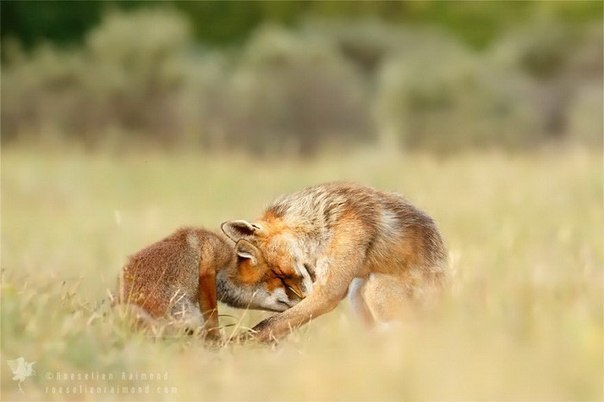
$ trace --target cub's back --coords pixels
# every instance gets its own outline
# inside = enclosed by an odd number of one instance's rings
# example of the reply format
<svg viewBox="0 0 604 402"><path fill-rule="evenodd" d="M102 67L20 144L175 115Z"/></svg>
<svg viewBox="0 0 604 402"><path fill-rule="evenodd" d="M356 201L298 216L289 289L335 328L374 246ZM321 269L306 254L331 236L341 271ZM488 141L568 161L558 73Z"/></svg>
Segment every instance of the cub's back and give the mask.
<svg viewBox="0 0 604 402"><path fill-rule="evenodd" d="M216 254L213 250L221 246L224 241L214 233L202 229L190 228L183 228L178 230L171 235L145 248L131 256L128 262L123 268L120 283L120 302L133 303L142 307L155 317L160 317L166 315L171 305L177 300L181 298L197 304L198 292L198 279L200 262L203 253L203 258L214 259Z"/></svg>

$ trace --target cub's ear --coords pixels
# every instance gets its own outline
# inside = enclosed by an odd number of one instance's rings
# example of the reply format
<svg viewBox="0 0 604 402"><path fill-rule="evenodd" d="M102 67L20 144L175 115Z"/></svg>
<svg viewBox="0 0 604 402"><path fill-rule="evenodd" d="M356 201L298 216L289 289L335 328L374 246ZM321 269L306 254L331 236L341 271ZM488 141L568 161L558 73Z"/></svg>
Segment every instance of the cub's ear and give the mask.
<svg viewBox="0 0 604 402"><path fill-rule="evenodd" d="M249 259L252 265L258 265L258 259L259 251L257 247L248 241L241 238L235 245L235 250L238 257L245 259Z"/></svg>
<svg viewBox="0 0 604 402"><path fill-rule="evenodd" d="M235 220L222 223L221 228L224 233L232 240L236 242L241 239L257 235L261 233L262 229L260 225L248 222L244 220Z"/></svg>

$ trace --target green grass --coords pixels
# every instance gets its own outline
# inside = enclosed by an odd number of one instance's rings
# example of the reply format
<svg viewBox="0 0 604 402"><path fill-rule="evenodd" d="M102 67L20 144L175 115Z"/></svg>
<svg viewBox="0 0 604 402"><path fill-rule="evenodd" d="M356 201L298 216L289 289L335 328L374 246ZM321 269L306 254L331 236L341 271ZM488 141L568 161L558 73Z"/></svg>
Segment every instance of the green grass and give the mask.
<svg viewBox="0 0 604 402"><path fill-rule="evenodd" d="M242 157L152 153L123 156L10 148L2 152L2 293L1 320L2 400L439 400L602 400L602 358L603 178L601 153L578 150L553 150L521 155L471 153L443 159L422 155L398 156L367 152L321 158L307 163L287 159L265 162ZM306 185L334 179L348 179L399 192L436 218L448 243L454 276L452 290L441 308L429 316L405 322L400 328L384 333L366 333L353 318L346 300L333 312L298 330L278 346L238 345L210 348L191 338L155 340L132 332L108 310L104 301L128 255L185 224L217 228L224 219L256 217L273 197ZM150 387L149 394L112 394L108 388L101 393L52 394L52 387L82 385L98 387L121 385ZM21 394L5 361L21 356L35 362L36 375L23 381ZM224 308L222 324L253 325L267 314ZM162 380L121 380L122 373L160 373ZM57 380L56 373L74 374L77 379ZM176 393L158 394L158 385ZM77 380L86 373L94 379Z"/></svg>

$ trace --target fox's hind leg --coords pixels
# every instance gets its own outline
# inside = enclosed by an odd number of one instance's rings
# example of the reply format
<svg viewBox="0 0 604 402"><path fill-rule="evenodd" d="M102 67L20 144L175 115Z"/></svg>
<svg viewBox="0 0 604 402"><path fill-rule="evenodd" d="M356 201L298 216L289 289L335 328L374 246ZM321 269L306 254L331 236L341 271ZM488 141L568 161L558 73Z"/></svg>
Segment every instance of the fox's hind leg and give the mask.
<svg viewBox="0 0 604 402"><path fill-rule="evenodd" d="M169 326L178 331L183 331L188 334L192 334L201 333L204 323L203 317L197 305L188 299L184 299L176 303L172 308L170 315L172 319Z"/></svg>
<svg viewBox="0 0 604 402"><path fill-rule="evenodd" d="M367 327L373 327L375 324L375 320L373 315L368 307L363 295L367 283L367 279L357 277L352 280L348 290L348 295L352 308L355 313Z"/></svg>
<svg viewBox="0 0 604 402"><path fill-rule="evenodd" d="M408 312L411 301L409 285L399 278L387 274L373 273L365 280L361 289L360 294L365 304L376 323L387 323L401 320Z"/></svg>
<svg viewBox="0 0 604 402"><path fill-rule="evenodd" d="M377 323L387 323L410 318L424 313L437 303L440 298L445 282L444 274L427 270L422 275L402 277L383 273L371 273L366 280L361 290L361 295L373 317Z"/></svg>
<svg viewBox="0 0 604 402"><path fill-rule="evenodd" d="M116 303L112 305L112 311L121 319L127 320L131 323L133 328L141 330L146 329L157 335L160 325L160 321L149 314L144 308L132 303Z"/></svg>

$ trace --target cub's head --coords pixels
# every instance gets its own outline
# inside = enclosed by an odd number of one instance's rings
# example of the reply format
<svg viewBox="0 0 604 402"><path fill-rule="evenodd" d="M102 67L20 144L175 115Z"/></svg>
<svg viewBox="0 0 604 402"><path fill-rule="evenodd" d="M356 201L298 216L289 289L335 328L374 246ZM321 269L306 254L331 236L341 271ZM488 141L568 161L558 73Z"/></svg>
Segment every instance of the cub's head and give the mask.
<svg viewBox="0 0 604 402"><path fill-rule="evenodd" d="M297 267L297 260L289 247L290 243L282 233L269 236L265 229L258 224L252 224L245 221L229 221L222 224L222 231L236 243L235 248L237 259L235 266L230 269L218 271L217 278L218 296L220 300L234 307L249 308L280 312L292 307L308 295L312 286L307 266Z"/></svg>

